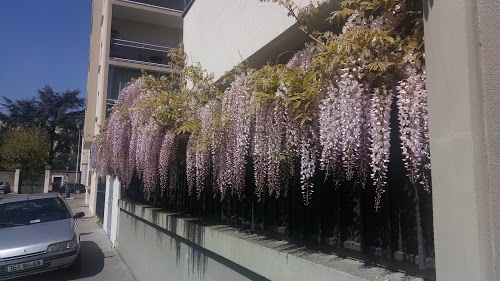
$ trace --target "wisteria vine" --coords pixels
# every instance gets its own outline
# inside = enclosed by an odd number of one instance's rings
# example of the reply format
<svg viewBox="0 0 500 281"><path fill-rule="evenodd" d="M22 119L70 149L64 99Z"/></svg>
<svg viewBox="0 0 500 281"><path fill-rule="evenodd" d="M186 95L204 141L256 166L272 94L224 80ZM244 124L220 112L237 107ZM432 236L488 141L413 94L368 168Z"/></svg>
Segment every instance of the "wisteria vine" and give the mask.
<svg viewBox="0 0 500 281"><path fill-rule="evenodd" d="M422 54L423 39L414 31L422 28L418 13L410 0L396 0L385 6L355 5L350 1L341 2L342 9L334 17L346 18L341 34L326 32L293 56L287 64L266 66L258 70L248 69L237 74L224 92L219 92L210 75L195 67L175 67L170 78L159 78L146 75L134 81L122 91L107 124L92 148L92 165L101 176L112 174L117 176L126 187L135 175L143 181L146 198L160 197L167 191L172 196L179 178L180 164L178 154L184 154L188 191L199 198L207 187L213 187L214 198L218 195L221 200L229 193L243 198L246 188L252 188L259 201L265 193L278 197L287 195L290 179L298 172L305 206L312 200L318 170L322 170L337 183L355 180L365 186L370 177L375 189L374 207L378 211L387 184L388 164L391 160L391 123L392 109L397 107L397 134L400 140L404 163L409 180L429 191L430 154L429 145L425 64ZM253 174L253 183L248 182L248 173ZM376 18L369 13L378 8ZM179 149L184 141L185 152Z"/></svg>

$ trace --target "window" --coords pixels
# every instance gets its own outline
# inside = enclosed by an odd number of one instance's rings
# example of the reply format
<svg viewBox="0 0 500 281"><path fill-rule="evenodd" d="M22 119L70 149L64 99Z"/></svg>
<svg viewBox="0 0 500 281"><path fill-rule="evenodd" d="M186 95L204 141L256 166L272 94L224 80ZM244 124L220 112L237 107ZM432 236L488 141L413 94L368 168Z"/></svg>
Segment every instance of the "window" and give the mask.
<svg viewBox="0 0 500 281"><path fill-rule="evenodd" d="M55 197L51 198L47 198L14 202L0 204L0 228L14 227L47 222L59 220L68 219L72 217L70 212L61 198Z"/></svg>

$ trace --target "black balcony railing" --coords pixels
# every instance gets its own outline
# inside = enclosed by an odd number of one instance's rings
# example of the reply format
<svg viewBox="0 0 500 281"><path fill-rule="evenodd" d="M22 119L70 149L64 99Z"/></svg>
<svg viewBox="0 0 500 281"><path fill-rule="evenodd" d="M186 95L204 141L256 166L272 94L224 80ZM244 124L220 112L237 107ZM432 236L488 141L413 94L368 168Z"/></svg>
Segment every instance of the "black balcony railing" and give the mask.
<svg viewBox="0 0 500 281"><path fill-rule="evenodd" d="M168 66L170 65L170 59L168 55L170 48L166 47L143 43L126 40L118 39L111 39L110 50L110 58L121 60L161 65Z"/></svg>
<svg viewBox="0 0 500 281"><path fill-rule="evenodd" d="M186 1L184 0L123 0L121 1L130 2L134 2L148 5L149 6L161 7L162 8L181 11L185 11L184 10L186 6Z"/></svg>

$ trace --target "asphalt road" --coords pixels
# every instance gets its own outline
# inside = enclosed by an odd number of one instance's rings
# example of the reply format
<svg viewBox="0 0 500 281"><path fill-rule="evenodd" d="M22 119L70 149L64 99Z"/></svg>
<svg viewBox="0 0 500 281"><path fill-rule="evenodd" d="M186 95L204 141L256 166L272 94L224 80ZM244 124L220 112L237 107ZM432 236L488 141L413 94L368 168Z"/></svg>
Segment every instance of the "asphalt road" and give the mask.
<svg viewBox="0 0 500 281"><path fill-rule="evenodd" d="M73 213L81 212L85 212L86 216L77 221L80 230L81 236L82 269L80 273L70 272L66 270L61 270L15 279L15 281L68 281L72 280L93 281L136 281L115 249L113 249L110 241L102 229L97 222L97 218L93 217L88 217L89 211L87 206L84 201L84 195L77 195L76 198L67 199Z"/></svg>

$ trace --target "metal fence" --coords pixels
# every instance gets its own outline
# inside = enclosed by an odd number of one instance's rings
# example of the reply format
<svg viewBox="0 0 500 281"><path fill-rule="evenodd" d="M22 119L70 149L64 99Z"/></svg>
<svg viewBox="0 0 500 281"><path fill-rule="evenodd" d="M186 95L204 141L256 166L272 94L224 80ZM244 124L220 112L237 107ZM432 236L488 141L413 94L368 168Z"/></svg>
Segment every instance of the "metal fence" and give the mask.
<svg viewBox="0 0 500 281"><path fill-rule="evenodd" d="M166 9L180 11L184 11L184 10L186 6L186 1L184 0L120 0L125 2L140 3L150 6L158 7Z"/></svg>
<svg viewBox="0 0 500 281"><path fill-rule="evenodd" d="M21 179L20 182L19 193L22 194L28 194L43 193L44 189L45 175L41 175L35 174L37 175L33 175L28 179Z"/></svg>
<svg viewBox="0 0 500 281"><path fill-rule="evenodd" d="M166 47L120 39L111 39L110 52L110 57L116 60L130 61L135 62L142 62L150 64L156 64L164 67L170 65L170 59L168 55L170 48Z"/></svg>

